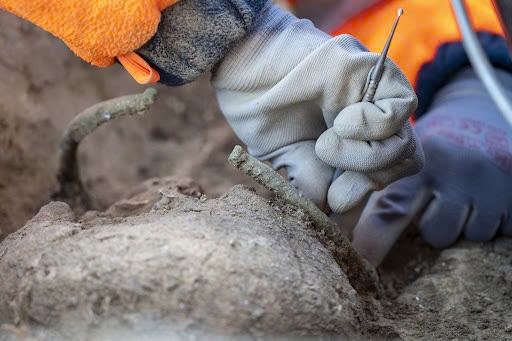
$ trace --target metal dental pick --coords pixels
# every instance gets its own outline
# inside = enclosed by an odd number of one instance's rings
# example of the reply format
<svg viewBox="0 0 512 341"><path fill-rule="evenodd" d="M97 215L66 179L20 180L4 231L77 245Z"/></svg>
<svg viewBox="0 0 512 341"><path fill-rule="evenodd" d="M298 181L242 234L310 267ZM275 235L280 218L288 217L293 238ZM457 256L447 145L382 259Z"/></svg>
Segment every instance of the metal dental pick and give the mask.
<svg viewBox="0 0 512 341"><path fill-rule="evenodd" d="M398 11L398 15L395 21L392 29L385 45L374 67L371 72L370 77L370 81L367 89L363 99L364 102L373 102L375 94L377 88L384 70L384 65L390 45L398 24L400 18L404 11L401 7Z"/></svg>

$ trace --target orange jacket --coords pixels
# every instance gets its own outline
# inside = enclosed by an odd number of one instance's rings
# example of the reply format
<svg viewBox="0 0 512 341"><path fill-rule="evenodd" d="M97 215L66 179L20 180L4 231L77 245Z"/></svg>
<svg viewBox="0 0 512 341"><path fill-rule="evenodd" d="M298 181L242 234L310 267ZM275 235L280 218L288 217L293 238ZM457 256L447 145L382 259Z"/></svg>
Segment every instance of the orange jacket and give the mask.
<svg viewBox="0 0 512 341"><path fill-rule="evenodd" d="M353 35L372 51L378 53L383 48L397 14L398 8L403 8L405 13L402 17L392 42L388 56L400 67L413 85L417 85L418 74L423 65L433 60L440 46L447 43L461 41L461 37L449 0L386 0L375 5L351 19L334 30L331 34L336 35L344 33ZM472 23L476 30L502 35L502 31L497 17L494 11L491 0L466 0Z"/></svg>

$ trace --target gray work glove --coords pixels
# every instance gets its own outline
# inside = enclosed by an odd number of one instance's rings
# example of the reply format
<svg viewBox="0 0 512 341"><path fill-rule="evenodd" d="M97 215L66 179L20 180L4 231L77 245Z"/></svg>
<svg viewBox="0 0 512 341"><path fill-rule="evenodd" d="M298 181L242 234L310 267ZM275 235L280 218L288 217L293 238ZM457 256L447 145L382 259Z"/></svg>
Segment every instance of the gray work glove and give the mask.
<svg viewBox="0 0 512 341"><path fill-rule="evenodd" d="M169 85L181 85L192 81L212 69L232 48L236 51L226 64L235 63L247 64L251 62L245 56L259 49L250 45L255 41L250 39L245 48L234 47L251 29L256 20L270 14L271 0L221 0L213 2L209 0L182 0L164 11L158 31L152 39L138 51L160 74L162 83ZM231 108L224 110L231 124L240 128L236 130L249 147L249 151L264 160L270 160L275 168L286 168L290 182L320 207L325 207L327 190L332 180L334 169L318 159L314 148L316 139L326 128L319 107L314 104L305 104L303 109L299 103L303 101L297 93L295 97L296 104L286 110L297 110L296 114L272 130L283 137L282 141L274 141L272 137L253 131L255 124L273 125L272 121L261 119L256 105L250 108L248 102L237 119L238 109L233 106L238 102L237 95L244 95L235 86L226 97L228 101L220 100L224 108L227 101ZM246 68L234 68L237 74L227 77L217 70L215 78L217 84L221 81L239 81ZM267 64L264 58L258 58L258 63L250 77L257 76L257 72L266 72L266 76L273 76L274 71L260 69ZM278 114L280 108L269 108L272 114L268 119L279 120ZM263 84L257 84L255 88L247 89L247 96L256 99L253 93ZM279 11L279 15L285 14ZM262 14L263 9L267 10Z"/></svg>
<svg viewBox="0 0 512 341"><path fill-rule="evenodd" d="M426 167L419 174L398 181L372 196L353 232L353 243L358 252L376 266L380 264L394 243L410 223L415 223L425 241L435 247L444 248L449 246L462 236L474 241L488 241L500 232L512 237L512 129L504 119L475 73L469 68L462 71L438 92L429 110L417 123L415 127L421 140L426 158ZM498 70L498 76L507 89L512 89L512 74Z"/></svg>
<svg viewBox="0 0 512 341"><path fill-rule="evenodd" d="M394 64L388 60L373 103L361 103L370 71L379 56L368 52L363 45L351 36L343 35L334 38L318 30L308 20L300 20L269 3L263 10L252 29L242 41L232 49L213 71L213 84L217 91L220 106L230 124L252 154L261 159L270 159L277 167L282 166L295 171L294 181L303 192L314 196L313 200L320 205L320 194L329 184L333 168L347 169L329 188L329 206L336 212L344 212L363 200L370 190L379 189L400 177L416 173L422 167L422 155L408 121L416 106L416 97L406 78ZM321 160L311 156L310 143L316 140L316 153Z"/></svg>
<svg viewBox="0 0 512 341"><path fill-rule="evenodd" d="M286 168L289 182L296 188L306 197L312 200L318 207L323 208L326 206L326 194L333 178L334 173L334 169L323 162L319 159L315 152L315 140L310 140L293 143L284 147L280 148L276 151L267 155L264 159L271 160L274 169Z"/></svg>

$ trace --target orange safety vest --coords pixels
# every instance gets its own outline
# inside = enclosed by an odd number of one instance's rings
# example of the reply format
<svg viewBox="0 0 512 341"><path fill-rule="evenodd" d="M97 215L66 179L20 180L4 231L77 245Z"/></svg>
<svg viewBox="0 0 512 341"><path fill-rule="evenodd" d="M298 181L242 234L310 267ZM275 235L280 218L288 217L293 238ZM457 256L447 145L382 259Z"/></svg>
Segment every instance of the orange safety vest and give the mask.
<svg viewBox="0 0 512 341"><path fill-rule="evenodd" d="M403 8L404 12L392 42L388 55L403 71L412 85L416 87L419 72L423 65L433 60L439 47L445 43L461 41L461 36L449 0L387 0L380 2L352 18L333 31L331 35L349 34L357 38L371 51L379 53L384 46L399 8ZM474 29L478 32L482 31L502 35L502 30L492 4L491 0L465 0Z"/></svg>

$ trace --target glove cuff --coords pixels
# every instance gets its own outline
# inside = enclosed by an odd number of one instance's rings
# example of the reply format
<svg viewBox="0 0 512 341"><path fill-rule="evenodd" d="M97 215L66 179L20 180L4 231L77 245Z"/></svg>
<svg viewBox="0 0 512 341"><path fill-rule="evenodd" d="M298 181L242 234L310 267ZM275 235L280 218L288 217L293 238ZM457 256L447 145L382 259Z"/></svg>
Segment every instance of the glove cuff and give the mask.
<svg viewBox="0 0 512 341"><path fill-rule="evenodd" d="M183 0L162 12L162 18L157 32L148 42L137 51L161 76L161 82L167 85L176 86L192 82L211 70L246 34L265 5L271 4L270 0Z"/></svg>

